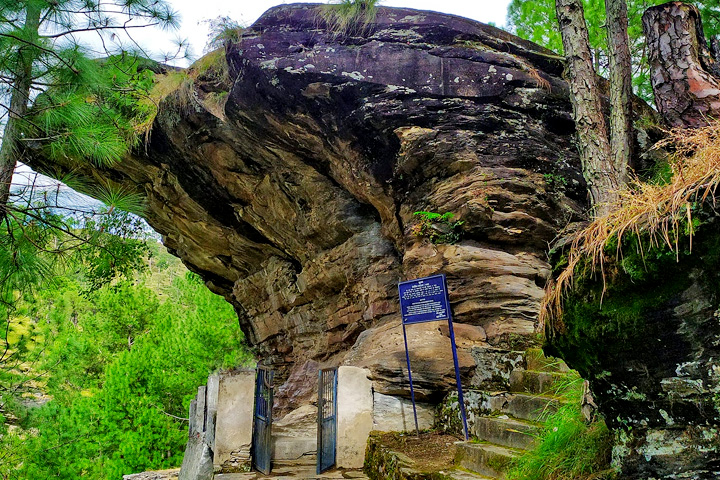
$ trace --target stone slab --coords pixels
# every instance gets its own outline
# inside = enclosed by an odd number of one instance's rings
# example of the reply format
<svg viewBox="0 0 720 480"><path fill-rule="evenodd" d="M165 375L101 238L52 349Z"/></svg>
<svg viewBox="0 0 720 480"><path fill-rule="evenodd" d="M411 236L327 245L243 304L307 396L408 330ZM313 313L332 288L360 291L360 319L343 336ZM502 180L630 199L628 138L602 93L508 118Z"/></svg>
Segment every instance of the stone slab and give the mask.
<svg viewBox="0 0 720 480"><path fill-rule="evenodd" d="M304 437L280 435L272 434L272 445L273 451L272 456L273 462L280 460L296 460L308 455L315 455L317 450L317 437Z"/></svg>
<svg viewBox="0 0 720 480"><path fill-rule="evenodd" d="M213 480L213 463L212 452L204 441L204 434L197 432L189 437L178 478L178 480Z"/></svg>
<svg viewBox="0 0 720 480"><path fill-rule="evenodd" d="M250 449L252 440L255 370L245 370L222 376L219 381L215 434L214 466L220 468L227 464L231 464L235 467L250 462Z"/></svg>
<svg viewBox="0 0 720 480"><path fill-rule="evenodd" d="M204 433L206 428L206 386L198 386L198 392L196 396L196 400L195 420L194 424L199 432Z"/></svg>
<svg viewBox="0 0 720 480"><path fill-rule="evenodd" d="M361 368L341 365L338 369L337 409L337 452L336 463L339 468L362 468L364 461L366 448L369 434L373 427L373 404L372 383L369 379L370 371Z"/></svg>
<svg viewBox="0 0 720 480"><path fill-rule="evenodd" d="M377 431L394 432L406 432L415 430L412 402L408 399L374 392L373 397L373 430ZM435 406L424 403L417 403L418 426L420 430L432 428L435 422Z"/></svg>
<svg viewBox="0 0 720 480"><path fill-rule="evenodd" d="M123 480L177 480L179 472L179 469L166 469L168 470L153 471L149 471L137 473L133 474L123 475Z"/></svg>
<svg viewBox="0 0 720 480"><path fill-rule="evenodd" d="M206 393L206 424L205 426L206 436L205 440L207 444L214 453L215 449L215 431L218 399L219 387L219 374L213 374L208 377Z"/></svg>
<svg viewBox="0 0 720 480"><path fill-rule="evenodd" d="M188 414L189 422L189 434L192 438L198 431L198 427L195 422L196 422L196 418L197 402L195 397L191 402L189 408L189 416Z"/></svg>

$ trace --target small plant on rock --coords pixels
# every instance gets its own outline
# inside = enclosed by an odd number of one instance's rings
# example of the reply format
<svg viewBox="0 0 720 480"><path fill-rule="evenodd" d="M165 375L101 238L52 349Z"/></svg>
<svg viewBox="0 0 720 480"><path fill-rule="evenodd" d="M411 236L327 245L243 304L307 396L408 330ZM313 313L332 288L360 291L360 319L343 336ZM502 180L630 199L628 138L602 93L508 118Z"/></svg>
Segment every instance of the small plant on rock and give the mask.
<svg viewBox="0 0 720 480"><path fill-rule="evenodd" d="M453 221L454 214L449 212L442 214L433 212L419 211L413 214L421 219L412 227L411 231L414 235L427 238L434 244L438 244L442 243L451 244L457 243L461 239L462 233L461 226L465 223L462 221Z"/></svg>
<svg viewBox="0 0 720 480"><path fill-rule="evenodd" d="M216 18L208 21L210 32L208 36L208 41L206 47L206 51L210 51L223 48L230 43L236 43L240 41L244 28L240 23L226 16L220 16Z"/></svg>
<svg viewBox="0 0 720 480"><path fill-rule="evenodd" d="M558 174L550 173L545 173L543 177L549 189L550 190L556 192L564 192L567 185L567 179L563 176Z"/></svg>

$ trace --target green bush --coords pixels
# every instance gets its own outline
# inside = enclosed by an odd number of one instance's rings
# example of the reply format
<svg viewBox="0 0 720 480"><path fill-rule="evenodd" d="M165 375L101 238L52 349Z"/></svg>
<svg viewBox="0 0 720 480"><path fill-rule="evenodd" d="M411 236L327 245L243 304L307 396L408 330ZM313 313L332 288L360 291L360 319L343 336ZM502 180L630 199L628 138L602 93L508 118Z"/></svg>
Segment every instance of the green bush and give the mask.
<svg viewBox="0 0 720 480"><path fill-rule="evenodd" d="M120 480L123 474L180 466L187 436L187 411L191 399L213 370L247 364L252 360L232 307L221 297L210 292L197 275L187 272L176 259L150 245L158 260L150 267L151 275L142 275L133 280L115 281L91 292L84 291L85 281L81 271L61 276L44 289L28 294L18 303L14 314L32 328L34 341L27 346L24 358L34 360L23 373L30 379L24 384L52 398L45 405L25 410L21 419L15 409L13 422L20 427L8 431L0 418L0 452L11 449L13 454L0 463L0 478L27 479L47 478Z"/></svg>

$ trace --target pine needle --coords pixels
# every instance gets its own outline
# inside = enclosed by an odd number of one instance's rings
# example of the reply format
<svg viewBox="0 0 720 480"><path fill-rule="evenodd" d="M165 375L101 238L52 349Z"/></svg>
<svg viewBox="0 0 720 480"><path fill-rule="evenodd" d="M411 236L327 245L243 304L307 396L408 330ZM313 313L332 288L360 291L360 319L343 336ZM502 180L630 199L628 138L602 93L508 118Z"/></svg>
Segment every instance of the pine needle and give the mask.
<svg viewBox="0 0 720 480"><path fill-rule="evenodd" d="M658 185L634 179L629 188L621 193L619 207L610 209L608 214L594 219L589 225L575 234L568 250L567 265L555 280L548 282L540 313L541 325L552 321L555 328L562 332L563 299L573 288L576 275L588 272L578 272L584 263L593 275L599 272L603 281L603 295L606 288L606 264L608 260L605 251L609 241L613 239L617 240L616 258L622 258L622 239L628 235L646 239L646 246L638 241L638 253L642 256L650 249L665 246L675 253L678 260L680 252L679 246L681 229L685 229L692 249L693 230L692 211L694 205L702 205L710 201L715 208L715 194L720 181L720 121L706 127L694 130L671 130L667 139L658 144L656 148L671 147L676 151L669 164L672 174L669 183Z"/></svg>

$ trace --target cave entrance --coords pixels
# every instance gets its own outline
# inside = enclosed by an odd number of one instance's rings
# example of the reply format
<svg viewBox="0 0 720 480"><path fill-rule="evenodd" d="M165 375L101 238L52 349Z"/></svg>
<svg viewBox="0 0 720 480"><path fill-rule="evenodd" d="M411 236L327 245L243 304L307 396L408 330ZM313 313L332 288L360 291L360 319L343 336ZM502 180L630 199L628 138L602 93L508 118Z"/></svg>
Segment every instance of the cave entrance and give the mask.
<svg viewBox="0 0 720 480"><path fill-rule="evenodd" d="M274 375L274 371L268 367L258 365L257 370L255 386L252 442L252 467L266 475L270 473L272 457L272 424L273 392L274 388L273 383Z"/></svg>
<svg viewBox="0 0 720 480"><path fill-rule="evenodd" d="M337 399L338 367L319 370L318 394L317 435L317 475L335 466L336 462L337 430Z"/></svg>

